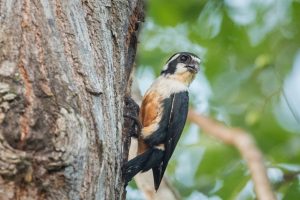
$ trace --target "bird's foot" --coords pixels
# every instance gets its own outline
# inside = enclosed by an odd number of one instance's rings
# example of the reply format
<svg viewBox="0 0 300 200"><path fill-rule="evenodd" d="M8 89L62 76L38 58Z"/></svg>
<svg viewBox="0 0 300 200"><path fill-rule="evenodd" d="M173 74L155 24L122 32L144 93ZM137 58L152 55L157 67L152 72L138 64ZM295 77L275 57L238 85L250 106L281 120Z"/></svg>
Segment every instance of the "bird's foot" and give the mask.
<svg viewBox="0 0 300 200"><path fill-rule="evenodd" d="M139 112L139 107L133 99L129 97L125 97L125 101L124 113L123 115L125 119L124 123L126 127L130 137L134 137L138 138L140 134L142 127L142 126L138 118Z"/></svg>

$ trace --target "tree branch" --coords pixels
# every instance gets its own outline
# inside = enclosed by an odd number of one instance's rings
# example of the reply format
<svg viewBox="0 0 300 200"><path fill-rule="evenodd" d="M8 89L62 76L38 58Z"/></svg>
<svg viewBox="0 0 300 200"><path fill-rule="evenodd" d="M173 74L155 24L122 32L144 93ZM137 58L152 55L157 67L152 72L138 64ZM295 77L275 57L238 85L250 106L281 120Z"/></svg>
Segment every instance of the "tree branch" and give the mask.
<svg viewBox="0 0 300 200"><path fill-rule="evenodd" d="M207 117L198 114L194 111L190 110L188 115L188 119L192 122L196 124L206 133L215 137L219 139L223 142L227 144L232 145L237 148L242 156L245 160L248 166L254 185L256 194L258 199L263 200L274 200L276 199L267 176L267 172L264 163L262 154L255 144L255 143L252 137L242 129L233 128L229 128Z"/></svg>

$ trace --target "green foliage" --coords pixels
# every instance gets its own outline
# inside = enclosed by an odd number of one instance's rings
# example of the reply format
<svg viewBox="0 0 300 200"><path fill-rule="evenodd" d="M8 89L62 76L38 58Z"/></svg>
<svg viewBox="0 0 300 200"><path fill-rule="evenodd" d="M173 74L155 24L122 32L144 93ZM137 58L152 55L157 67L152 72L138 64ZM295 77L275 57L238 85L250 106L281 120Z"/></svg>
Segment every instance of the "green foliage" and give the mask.
<svg viewBox="0 0 300 200"><path fill-rule="evenodd" d="M203 59L202 67L209 84L212 95L197 101L200 91L191 89L192 105L197 106L206 101L208 106L201 110L231 126L242 128L252 134L263 153L268 167L278 169L275 178L282 173L282 177L273 183L277 193L283 200L291 200L298 199L300 195L300 178L297 174L300 170L300 145L299 129L293 129L286 125L281 116L290 122L294 121L299 124L299 102L293 104L293 97L300 94L291 92L288 96L288 89L285 84L293 72L292 68L296 66L297 53L300 49L300 2L295 0L270 0L266 1L252 0L241 1L233 0L206 0L191 0L187 1L177 0L150 0L148 4L147 18L141 34L140 44L138 48L138 58L139 70L151 67L157 76L166 59L176 51L191 51L199 55ZM250 182L250 177L247 167L236 149L227 146L199 132L201 137L189 144L184 144L183 139L189 137L189 124L184 131L186 131L172 160L168 169L168 174L182 195L186 200L195 191L202 193L208 197L217 196L223 199L255 199ZM192 184L187 184L178 179L177 167L181 157L185 152L188 160L194 159L187 152L192 150L195 145L204 149L203 157L195 168L195 177L191 180ZM296 166L296 175L288 180L283 178L285 174L290 174L292 170L279 167L286 164ZM290 105L282 108L281 104L284 99L288 99ZM195 85L203 83L200 79ZM291 115L284 115L287 111ZM295 89L300 86L295 84Z"/></svg>

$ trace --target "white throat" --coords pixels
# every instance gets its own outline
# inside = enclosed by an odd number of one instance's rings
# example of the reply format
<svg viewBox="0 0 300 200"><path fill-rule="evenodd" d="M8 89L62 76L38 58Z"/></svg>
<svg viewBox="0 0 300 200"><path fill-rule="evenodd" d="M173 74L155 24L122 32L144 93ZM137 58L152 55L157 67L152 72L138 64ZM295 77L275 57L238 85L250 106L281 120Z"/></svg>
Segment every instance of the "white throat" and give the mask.
<svg viewBox="0 0 300 200"><path fill-rule="evenodd" d="M182 82L178 80L166 77L167 76L160 76L155 80L147 92L153 91L158 93L164 97L166 98L170 96L171 94L186 91L188 90L188 86L186 85Z"/></svg>

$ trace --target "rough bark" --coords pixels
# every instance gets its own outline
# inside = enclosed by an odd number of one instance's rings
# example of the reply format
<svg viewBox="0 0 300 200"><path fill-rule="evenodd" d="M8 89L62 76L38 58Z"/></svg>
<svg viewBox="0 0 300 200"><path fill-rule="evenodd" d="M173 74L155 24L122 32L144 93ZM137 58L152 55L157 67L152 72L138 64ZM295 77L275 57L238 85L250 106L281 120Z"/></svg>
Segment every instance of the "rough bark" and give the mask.
<svg viewBox="0 0 300 200"><path fill-rule="evenodd" d="M124 98L128 92L130 75L135 55L137 39L136 34L139 22L143 17L143 6L141 0L0 0L0 153L0 199L123 199L125 194L121 172L121 163L124 156L122 131L123 127L123 114Z"/></svg>

